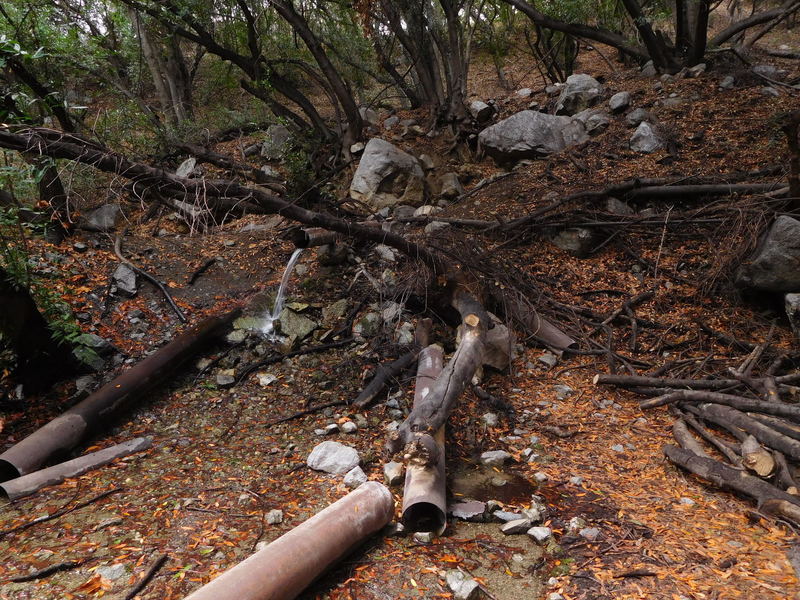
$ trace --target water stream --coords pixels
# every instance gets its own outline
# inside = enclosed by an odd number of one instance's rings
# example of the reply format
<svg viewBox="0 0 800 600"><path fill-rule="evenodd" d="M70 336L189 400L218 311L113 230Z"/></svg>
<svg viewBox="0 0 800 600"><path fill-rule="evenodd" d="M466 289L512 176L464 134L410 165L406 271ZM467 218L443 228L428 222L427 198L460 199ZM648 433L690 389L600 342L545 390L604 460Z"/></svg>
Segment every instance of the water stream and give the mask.
<svg viewBox="0 0 800 600"><path fill-rule="evenodd" d="M277 293L273 310L265 316L262 333L269 338L275 339L274 324L283 310L286 288L291 277L292 272L304 248L296 248L290 258L283 275Z"/></svg>

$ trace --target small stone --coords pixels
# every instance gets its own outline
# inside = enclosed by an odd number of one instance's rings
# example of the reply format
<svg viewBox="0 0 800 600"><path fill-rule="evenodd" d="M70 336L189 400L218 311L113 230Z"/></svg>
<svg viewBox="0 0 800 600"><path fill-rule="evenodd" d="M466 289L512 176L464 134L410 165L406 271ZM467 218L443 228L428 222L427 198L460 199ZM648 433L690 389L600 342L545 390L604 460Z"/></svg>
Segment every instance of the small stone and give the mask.
<svg viewBox="0 0 800 600"><path fill-rule="evenodd" d="M700 63L693 66L687 70L686 75L689 78L699 77L698 76L706 71L706 63Z"/></svg>
<svg viewBox="0 0 800 600"><path fill-rule="evenodd" d="M358 430L358 426L353 421L347 421L342 424L340 428L343 433L350 434L354 433Z"/></svg>
<svg viewBox="0 0 800 600"><path fill-rule="evenodd" d="M538 444L539 444L540 440L539 436L535 435L532 435L529 440L530 445L532 446Z"/></svg>
<svg viewBox="0 0 800 600"><path fill-rule="evenodd" d="M549 368L552 368L558 364L558 360L557 356L549 352L545 352L536 359L543 364Z"/></svg>
<svg viewBox="0 0 800 600"><path fill-rule="evenodd" d="M317 428L319 429L314 429L314 434L318 436L323 436L327 435L327 433L325 429L321 429Z"/></svg>
<svg viewBox="0 0 800 600"><path fill-rule="evenodd" d="M106 565L98 567L94 572L102 577L111 581L115 581L126 575L126 568L124 564L115 564L111 565Z"/></svg>
<svg viewBox="0 0 800 600"><path fill-rule="evenodd" d="M413 536L413 541L418 544L423 545L430 544L433 540L435 536L434 532L416 532Z"/></svg>
<svg viewBox="0 0 800 600"><path fill-rule="evenodd" d="M418 159L424 171L430 171L435 169L435 163L433 159L430 155L426 154L421 154Z"/></svg>
<svg viewBox="0 0 800 600"><path fill-rule="evenodd" d="M567 532L574 533L585 527L586 527L587 523L583 518L579 517L572 517L569 521L567 525Z"/></svg>
<svg viewBox="0 0 800 600"><path fill-rule="evenodd" d="M615 93L609 100L609 107L612 113L617 113L622 112L627 109L631 102L631 94L626 91Z"/></svg>
<svg viewBox="0 0 800 600"><path fill-rule="evenodd" d="M532 524L530 520L526 518L518 519L507 522L501 527L501 532L506 535L516 535L526 533L530 529Z"/></svg>
<svg viewBox="0 0 800 600"><path fill-rule="evenodd" d="M218 374L216 377L216 383L218 387L223 388L228 388L233 386L236 382L236 378L229 374Z"/></svg>
<svg viewBox="0 0 800 600"><path fill-rule="evenodd" d="M611 446L612 450L619 453L623 453L625 451L624 447L620 444L616 444Z"/></svg>
<svg viewBox="0 0 800 600"><path fill-rule="evenodd" d="M534 474L534 479L539 483L543 483L547 481L548 481L549 477L546 473L542 472L538 472Z"/></svg>
<svg viewBox="0 0 800 600"><path fill-rule="evenodd" d="M690 498L686 497L683 497L679 499L680 504L688 506L692 506L696 504L696 502Z"/></svg>
<svg viewBox="0 0 800 600"><path fill-rule="evenodd" d="M326 435L331 435L335 434L339 432L339 425L335 423L327 424L324 428Z"/></svg>
<svg viewBox="0 0 800 600"><path fill-rule="evenodd" d="M404 464L394 461L384 464L384 478L387 484L391 486L397 485L404 481Z"/></svg>
<svg viewBox="0 0 800 600"><path fill-rule="evenodd" d="M512 458L508 452L501 450L496 450L494 451L488 451L481 454L480 459L481 464L488 466L502 466L507 461Z"/></svg>
<svg viewBox="0 0 800 600"><path fill-rule="evenodd" d="M546 541L551 538L552 534L552 530L550 527L539 526L533 527L528 530L527 533L530 536L538 543L542 543Z"/></svg>
<svg viewBox="0 0 800 600"><path fill-rule="evenodd" d="M268 512L266 516L266 524L278 524L282 523L283 519L283 514L282 510L278 509L273 509Z"/></svg>
<svg viewBox="0 0 800 600"><path fill-rule="evenodd" d="M348 488L354 489L367 482L368 478L360 466L356 466L345 474L343 481Z"/></svg>
<svg viewBox="0 0 800 600"><path fill-rule="evenodd" d="M637 127L641 122L650 120L651 116L648 111L643 108L637 108L629 113L626 117L626 124L630 127Z"/></svg>
<svg viewBox="0 0 800 600"><path fill-rule="evenodd" d="M484 423L487 427L497 427L499 422L499 418L497 414L493 413L485 413L481 418Z"/></svg>
<svg viewBox="0 0 800 600"><path fill-rule="evenodd" d="M735 79L732 75L728 75L723 78L720 82L719 87L722 89L732 89L735 85Z"/></svg>
<svg viewBox="0 0 800 600"><path fill-rule="evenodd" d="M352 144L350 147L350 152L353 154L358 154L364 151L365 145L363 142L359 142Z"/></svg>
<svg viewBox="0 0 800 600"><path fill-rule="evenodd" d="M119 292L126 296L131 297L136 295L137 291L137 274L130 266L121 262L114 272L112 276L113 283L117 290Z"/></svg>
<svg viewBox="0 0 800 600"><path fill-rule="evenodd" d="M223 243L225 247L232 247L236 245L236 243L234 240L226 239Z"/></svg>
<svg viewBox="0 0 800 600"><path fill-rule="evenodd" d="M266 387L277 380L277 378L275 375L268 373L258 373L257 378L258 382L261 387Z"/></svg>
<svg viewBox="0 0 800 600"><path fill-rule="evenodd" d="M599 528L594 527L590 528L584 528L579 530L579 535L584 539L590 542L594 541L598 538L601 532Z"/></svg>
<svg viewBox="0 0 800 600"><path fill-rule="evenodd" d="M552 387L555 393L558 400L565 400L574 394L574 389L567 385L559 384Z"/></svg>
<svg viewBox="0 0 800 600"><path fill-rule="evenodd" d="M85 243L81 242L75 242L73 245L73 249L77 252L82 253L86 252L88 250L88 246Z"/></svg>
<svg viewBox="0 0 800 600"><path fill-rule="evenodd" d="M392 128L400 122L400 120L398 116L394 115L389 117L384 121L384 128L388 130Z"/></svg>
<svg viewBox="0 0 800 600"><path fill-rule="evenodd" d="M346 473L359 464L360 458L357 451L350 447L335 441L325 441L315 447L310 454L307 460L308 466L315 470L319 470L334 474Z"/></svg>
<svg viewBox="0 0 800 600"><path fill-rule="evenodd" d="M480 591L480 587L477 581L469 577L460 587L459 590L455 593L454 598L456 600L473 600L477 598Z"/></svg>
<svg viewBox="0 0 800 600"><path fill-rule="evenodd" d="M771 86L766 86L760 89L761 94L765 96L778 97L780 96L780 92L775 88Z"/></svg>
<svg viewBox="0 0 800 600"><path fill-rule="evenodd" d="M432 221L425 226L424 231L427 234L433 234L450 228L450 224L445 222L439 221Z"/></svg>
<svg viewBox="0 0 800 600"><path fill-rule="evenodd" d="M523 509L522 513L532 524L544 520L544 513L539 507L534 504L529 509Z"/></svg>
<svg viewBox="0 0 800 600"><path fill-rule="evenodd" d="M487 504L479 501L468 501L451 504L447 510L454 518L466 521L475 522L484 522L487 509Z"/></svg>
<svg viewBox="0 0 800 600"><path fill-rule="evenodd" d="M547 600L564 600L563 596L559 593L555 592L551 592L547 597Z"/></svg>
<svg viewBox="0 0 800 600"><path fill-rule="evenodd" d="M528 98L533 95L533 90L530 88L525 87L527 88L523 88L516 91L516 95L521 98Z"/></svg>
<svg viewBox="0 0 800 600"><path fill-rule="evenodd" d="M579 476L574 476L569 479L569 481L572 485L579 486L583 484L583 478Z"/></svg>

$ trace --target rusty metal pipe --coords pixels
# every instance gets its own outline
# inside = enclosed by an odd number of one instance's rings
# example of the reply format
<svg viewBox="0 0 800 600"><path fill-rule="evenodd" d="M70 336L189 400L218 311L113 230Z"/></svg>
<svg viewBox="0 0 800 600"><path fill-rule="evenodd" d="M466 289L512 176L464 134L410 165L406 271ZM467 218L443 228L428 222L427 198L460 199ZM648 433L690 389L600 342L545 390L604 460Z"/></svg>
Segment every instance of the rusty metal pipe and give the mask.
<svg viewBox="0 0 800 600"><path fill-rule="evenodd" d="M274 541L266 547L230 569L189 596L184 600L293 600L316 578L370 536L386 525L394 515L394 503L390 491L380 483L372 481L364 484Z"/></svg>
<svg viewBox="0 0 800 600"><path fill-rule="evenodd" d="M340 233L321 228L307 228L295 227L288 230L283 236L297 248L306 248L335 243L342 237Z"/></svg>
<svg viewBox="0 0 800 600"><path fill-rule="evenodd" d="M194 355L208 342L217 337L242 311L237 308L222 316L206 319L123 373L82 401L31 434L0 455L0 483L32 472L51 459L66 455L90 433L110 424L110 419L161 382L183 363Z"/></svg>
<svg viewBox="0 0 800 600"><path fill-rule="evenodd" d="M446 523L446 484L444 438L444 425L436 433L427 443L434 442L438 450L437 459L432 465L425 466L417 465L412 462L407 466L403 500L402 521L406 528L413 531L442 531ZM434 383L443 369L443 349L437 345L430 345L423 349L418 358L414 405L422 401L430 392Z"/></svg>

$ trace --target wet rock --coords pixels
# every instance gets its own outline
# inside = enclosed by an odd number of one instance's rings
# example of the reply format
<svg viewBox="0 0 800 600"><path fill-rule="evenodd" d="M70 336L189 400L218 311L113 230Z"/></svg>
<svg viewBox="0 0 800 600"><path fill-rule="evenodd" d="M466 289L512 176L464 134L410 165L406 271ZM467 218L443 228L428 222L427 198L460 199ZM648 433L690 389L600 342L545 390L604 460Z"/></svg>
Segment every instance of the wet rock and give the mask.
<svg viewBox="0 0 800 600"><path fill-rule="evenodd" d="M642 121L638 126L630 140L630 147L633 151L645 153L651 153L663 147L663 142L656 132L654 126L647 121Z"/></svg>
<svg viewBox="0 0 800 600"><path fill-rule="evenodd" d="M484 152L499 162L511 162L522 159L546 156L587 140L588 135L583 124L568 117L550 115L526 109L483 130L479 135L479 145Z"/></svg>
<svg viewBox="0 0 800 600"><path fill-rule="evenodd" d="M595 79L587 74L573 74L568 77L558 99L556 106L556 115L573 115L592 106L597 103L600 99L603 89L602 85Z"/></svg>
<svg viewBox="0 0 800 600"><path fill-rule="evenodd" d="M480 100L477 100L470 103L469 108L470 113L475 120L480 123L486 122L492 117L494 110L492 106Z"/></svg>
<svg viewBox="0 0 800 600"><path fill-rule="evenodd" d="M343 480L344 484L350 489L354 489L367 482L368 478L359 465L357 466L346 473Z"/></svg>
<svg viewBox="0 0 800 600"><path fill-rule="evenodd" d="M440 177L439 181L440 187L440 196L449 199L454 199L464 194L464 189L460 182L456 173L450 172L451 173L446 173Z"/></svg>
<svg viewBox="0 0 800 600"><path fill-rule="evenodd" d="M404 481L405 474L404 472L404 464L394 461L390 461L384 465L383 474L384 472L384 479L387 485L394 486Z"/></svg>
<svg viewBox="0 0 800 600"><path fill-rule="evenodd" d="M501 528L501 532L506 535L517 535L526 533L530 529L532 524L530 520L526 518L522 518L506 522Z"/></svg>
<svg viewBox="0 0 800 600"><path fill-rule="evenodd" d="M280 314L278 321L278 327L281 333L291 339L302 340L312 333L318 326L316 322L286 307Z"/></svg>
<svg viewBox="0 0 800 600"><path fill-rule="evenodd" d="M800 271L797 267L800 262L800 221L788 216L779 216L775 221L753 255L736 271L736 283L740 286L775 292L800 292Z"/></svg>
<svg viewBox="0 0 800 600"><path fill-rule="evenodd" d="M346 473L351 470L359 464L360 458L357 451L351 447L345 445L334 441L325 441L315 447L307 458L307 465L312 469L326 472L332 474L341 474Z"/></svg>
<svg viewBox="0 0 800 600"><path fill-rule="evenodd" d="M479 501L467 501L450 504L448 511L454 518L471 522L482 522L485 520L487 511L487 504Z"/></svg>
<svg viewBox="0 0 800 600"><path fill-rule="evenodd" d="M273 509L268 512L265 519L267 524L278 524L282 523L283 519L283 514L282 510L277 509Z"/></svg>
<svg viewBox="0 0 800 600"><path fill-rule="evenodd" d="M103 232L113 231L124 217L121 206L116 203L110 203L102 206L89 212L85 216L82 224L82 228L90 231Z"/></svg>
<svg viewBox="0 0 800 600"><path fill-rule="evenodd" d="M626 91L615 93L609 100L609 109L614 115L625 111L630 106L631 100L631 94Z"/></svg>
<svg viewBox="0 0 800 600"><path fill-rule="evenodd" d="M291 145L292 137L291 131L284 125L276 124L268 127L266 131L266 137L261 146L261 156L269 160L278 160L283 158Z"/></svg>
<svg viewBox="0 0 800 600"><path fill-rule="evenodd" d="M627 126L632 128L638 126L641 122L646 121L652 121L652 117L646 109L642 108L637 108L630 112L625 118Z"/></svg>
<svg viewBox="0 0 800 600"><path fill-rule="evenodd" d="M112 276L113 283L119 293L125 296L131 297L135 296L138 290L137 285L137 274L131 267L124 263L120 263L114 272Z"/></svg>
<svg viewBox="0 0 800 600"><path fill-rule="evenodd" d="M322 315L323 323L327 326L331 326L347 315L349 304L348 300L344 298L327 306L322 308Z"/></svg>
<svg viewBox="0 0 800 600"><path fill-rule="evenodd" d="M593 231L587 228L576 227L559 231L555 234L549 237L550 242L560 249L578 258L583 258L587 257L595 246L595 235Z"/></svg>
<svg viewBox="0 0 800 600"><path fill-rule="evenodd" d="M375 210L399 204L420 205L424 201L425 191L424 172L416 159L388 142L379 138L373 138L367 143L350 187L350 194L353 199L364 202Z"/></svg>
<svg viewBox="0 0 800 600"><path fill-rule="evenodd" d="M552 537L552 529L549 527L539 526L530 528L526 533L538 543L544 543Z"/></svg>
<svg viewBox="0 0 800 600"><path fill-rule="evenodd" d="M494 451L489 451L481 453L480 460L481 464L488 466L502 466L513 457L508 452L501 450L496 450Z"/></svg>

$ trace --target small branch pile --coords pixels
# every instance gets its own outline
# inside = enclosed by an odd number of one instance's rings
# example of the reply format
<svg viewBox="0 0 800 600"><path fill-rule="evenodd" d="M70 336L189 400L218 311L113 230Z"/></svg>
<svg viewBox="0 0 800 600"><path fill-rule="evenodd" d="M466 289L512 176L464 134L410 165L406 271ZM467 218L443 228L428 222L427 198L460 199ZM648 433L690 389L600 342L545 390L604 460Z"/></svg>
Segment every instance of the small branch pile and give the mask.
<svg viewBox="0 0 800 600"><path fill-rule="evenodd" d="M739 369L729 368L724 377L700 379L630 375L600 374L595 376L594 383L621 387L649 398L639 404L644 410L667 405L676 419L673 425L673 435L679 446L666 445L662 451L671 462L720 487L738 492L754 499L762 513L800 524L800 487L797 476L800 465L800 404L789 402L797 395L800 372L776 375L785 360L778 359L759 377L752 375L753 368L764 351L766 343L755 347Z"/></svg>

